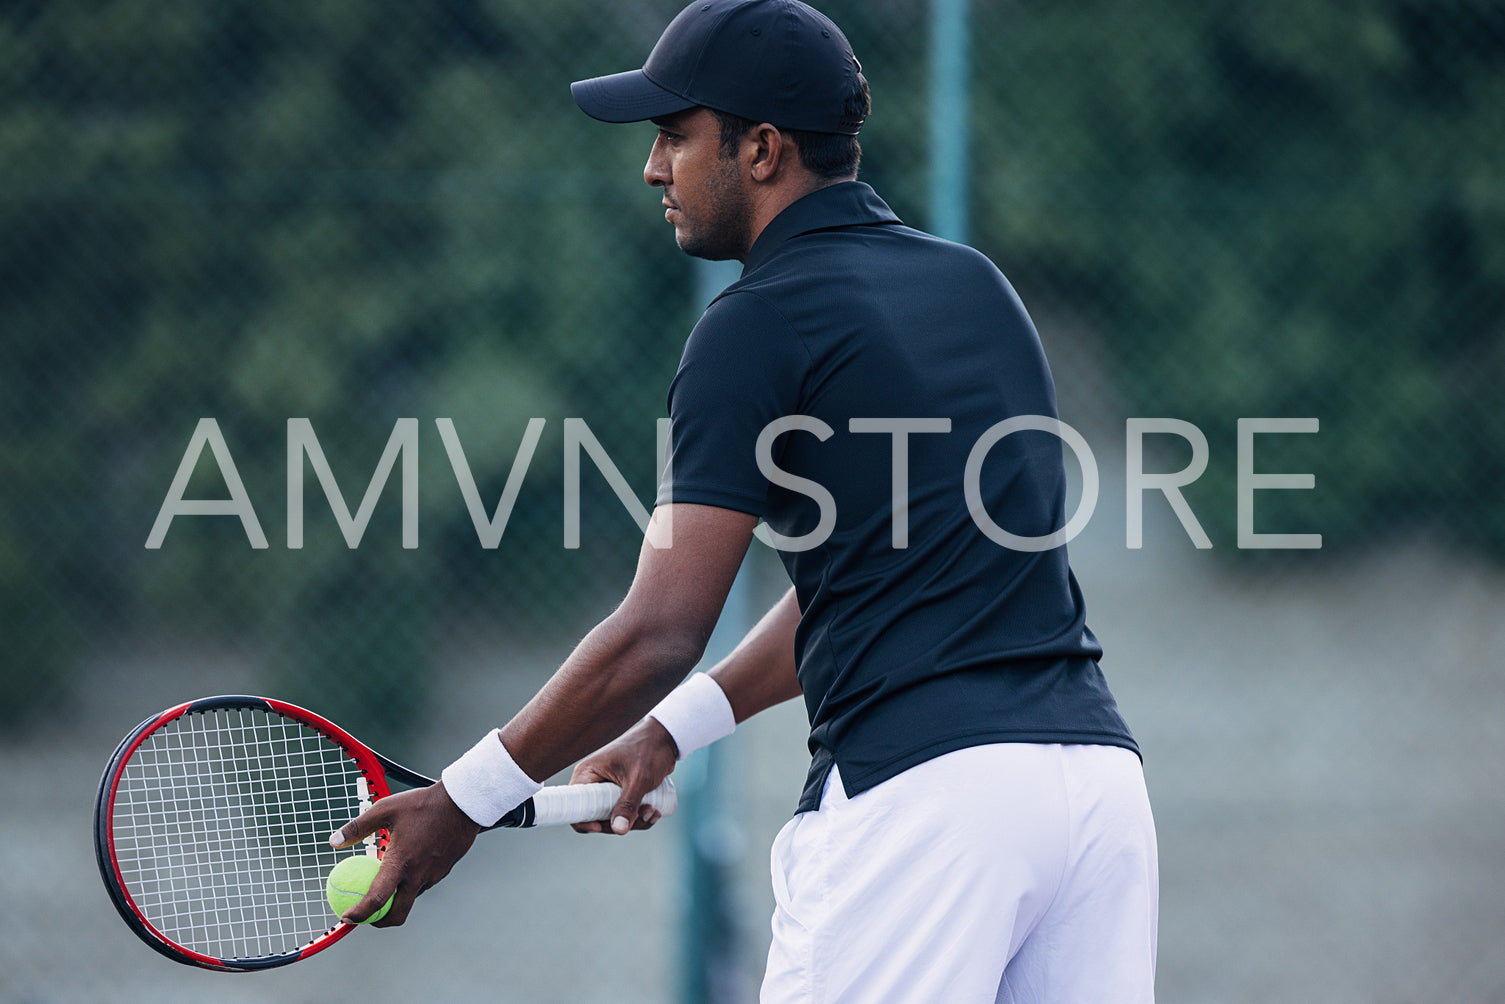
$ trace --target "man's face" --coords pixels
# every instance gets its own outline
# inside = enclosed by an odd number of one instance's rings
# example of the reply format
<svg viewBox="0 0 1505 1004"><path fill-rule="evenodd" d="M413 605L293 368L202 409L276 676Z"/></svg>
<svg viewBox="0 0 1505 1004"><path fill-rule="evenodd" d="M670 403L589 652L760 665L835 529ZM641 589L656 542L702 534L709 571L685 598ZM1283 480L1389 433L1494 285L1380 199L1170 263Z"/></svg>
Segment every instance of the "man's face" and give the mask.
<svg viewBox="0 0 1505 1004"><path fill-rule="evenodd" d="M687 254L711 260L744 259L751 245L752 203L737 155L722 156L718 119L706 108L698 108L652 120L660 128L644 170L644 179L649 185L662 188L666 219L674 225L677 245Z"/></svg>

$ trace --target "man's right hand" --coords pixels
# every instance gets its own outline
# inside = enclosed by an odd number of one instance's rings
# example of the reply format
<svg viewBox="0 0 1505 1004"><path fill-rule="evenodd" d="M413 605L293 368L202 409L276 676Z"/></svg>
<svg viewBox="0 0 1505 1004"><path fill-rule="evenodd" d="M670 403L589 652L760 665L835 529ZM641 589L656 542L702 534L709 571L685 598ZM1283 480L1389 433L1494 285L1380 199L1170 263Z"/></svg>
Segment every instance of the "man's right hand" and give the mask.
<svg viewBox="0 0 1505 1004"><path fill-rule="evenodd" d="M626 834L630 829L648 829L661 817L657 809L642 805L642 799L653 790L672 772L678 761L678 752L671 736L655 719L646 718L622 736L580 762L571 775L571 784L607 781L619 786L623 793L612 810L610 822L586 822L572 825L577 832Z"/></svg>

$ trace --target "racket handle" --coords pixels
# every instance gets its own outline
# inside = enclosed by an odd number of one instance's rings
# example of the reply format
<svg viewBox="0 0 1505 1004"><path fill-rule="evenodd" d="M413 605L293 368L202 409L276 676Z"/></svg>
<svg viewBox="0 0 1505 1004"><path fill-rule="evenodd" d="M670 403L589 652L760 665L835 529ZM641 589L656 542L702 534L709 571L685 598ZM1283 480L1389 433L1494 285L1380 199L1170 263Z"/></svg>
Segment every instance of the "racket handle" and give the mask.
<svg viewBox="0 0 1505 1004"><path fill-rule="evenodd" d="M543 788L532 797L534 809L532 826L568 824L607 820L621 793L620 787L612 783L603 782L587 784L550 786ZM671 779L666 778L661 785L644 798L643 804L655 808L664 816L672 815L677 807L677 793Z"/></svg>

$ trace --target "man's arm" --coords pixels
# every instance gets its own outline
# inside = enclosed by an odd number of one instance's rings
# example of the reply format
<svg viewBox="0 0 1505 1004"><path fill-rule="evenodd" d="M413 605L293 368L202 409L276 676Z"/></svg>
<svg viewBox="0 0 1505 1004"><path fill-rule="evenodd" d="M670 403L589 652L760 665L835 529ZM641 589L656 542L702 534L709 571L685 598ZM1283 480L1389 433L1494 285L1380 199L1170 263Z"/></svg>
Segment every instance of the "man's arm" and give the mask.
<svg viewBox="0 0 1505 1004"><path fill-rule="evenodd" d="M737 722L741 722L768 708L801 695L802 691L797 678L794 637L801 618L795 592L791 587L728 656L708 672L726 694Z"/></svg>
<svg viewBox="0 0 1505 1004"><path fill-rule="evenodd" d="M699 660L718 619L757 522L755 516L716 507L680 504L654 510L649 541L667 518L672 518L673 547L658 549L645 540L634 581L623 603L586 636L560 669L502 731L502 741L524 772L536 779L547 778L620 735L679 683Z"/></svg>
<svg viewBox="0 0 1505 1004"><path fill-rule="evenodd" d="M520 770L536 781L547 778L621 734L685 677L701 656L750 541L757 517L716 507L680 504L655 509L632 584L622 604L587 635L538 694L501 730L502 745ZM338 831L332 841L346 847L381 828L388 828L392 839L368 894L345 915L350 921L364 919L395 893L391 909L377 926L400 926L420 893L443 878L466 851L481 827L457 807L441 783L384 798ZM668 528L672 528L672 546L655 547Z"/></svg>
<svg viewBox="0 0 1505 1004"><path fill-rule="evenodd" d="M737 723L768 708L802 694L796 673L794 636L801 614L792 587L743 639L733 651L708 672L725 694ZM579 764L572 777L573 784L608 780L621 786L623 794L612 814L613 821L623 819L627 823L610 828L599 821L574 825L578 832L626 832L627 827L642 829L652 825L659 818L653 810L640 810L641 798L656 787L672 771L681 755L668 731L654 719L646 718L616 741Z"/></svg>

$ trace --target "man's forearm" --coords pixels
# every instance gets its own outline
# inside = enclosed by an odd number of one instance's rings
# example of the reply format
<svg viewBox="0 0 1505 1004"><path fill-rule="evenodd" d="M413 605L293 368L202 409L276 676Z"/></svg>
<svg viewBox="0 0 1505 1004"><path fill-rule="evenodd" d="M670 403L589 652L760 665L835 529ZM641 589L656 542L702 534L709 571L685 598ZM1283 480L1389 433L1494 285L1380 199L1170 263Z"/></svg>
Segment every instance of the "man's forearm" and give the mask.
<svg viewBox="0 0 1505 1004"><path fill-rule="evenodd" d="M584 638L539 693L502 730L502 743L528 776L540 782L618 737L638 721L692 670L702 655L749 542L757 517L743 513L696 505L672 505L655 508L633 582L623 603ZM656 541L667 539L672 526L672 547L661 547Z"/></svg>
<svg viewBox="0 0 1505 1004"><path fill-rule="evenodd" d="M658 632L645 631L623 622L620 612L604 620L583 639L551 679L502 731L502 741L525 772L541 781L615 739L643 717L651 707L685 677L699 659L701 650Z"/></svg>
<svg viewBox="0 0 1505 1004"><path fill-rule="evenodd" d="M612 741L643 718L656 702L683 680L698 660L704 647L664 633L637 629L622 610L588 633L558 672L501 732L504 743L527 773L540 781ZM795 670L794 632L801 618L792 588L756 625L730 655L708 672L726 694L737 722L801 694Z"/></svg>
<svg viewBox="0 0 1505 1004"><path fill-rule="evenodd" d="M732 653L708 672L725 693L738 723L770 707L799 696L803 692L797 679L794 636L801 617L794 590L790 589L743 639Z"/></svg>

